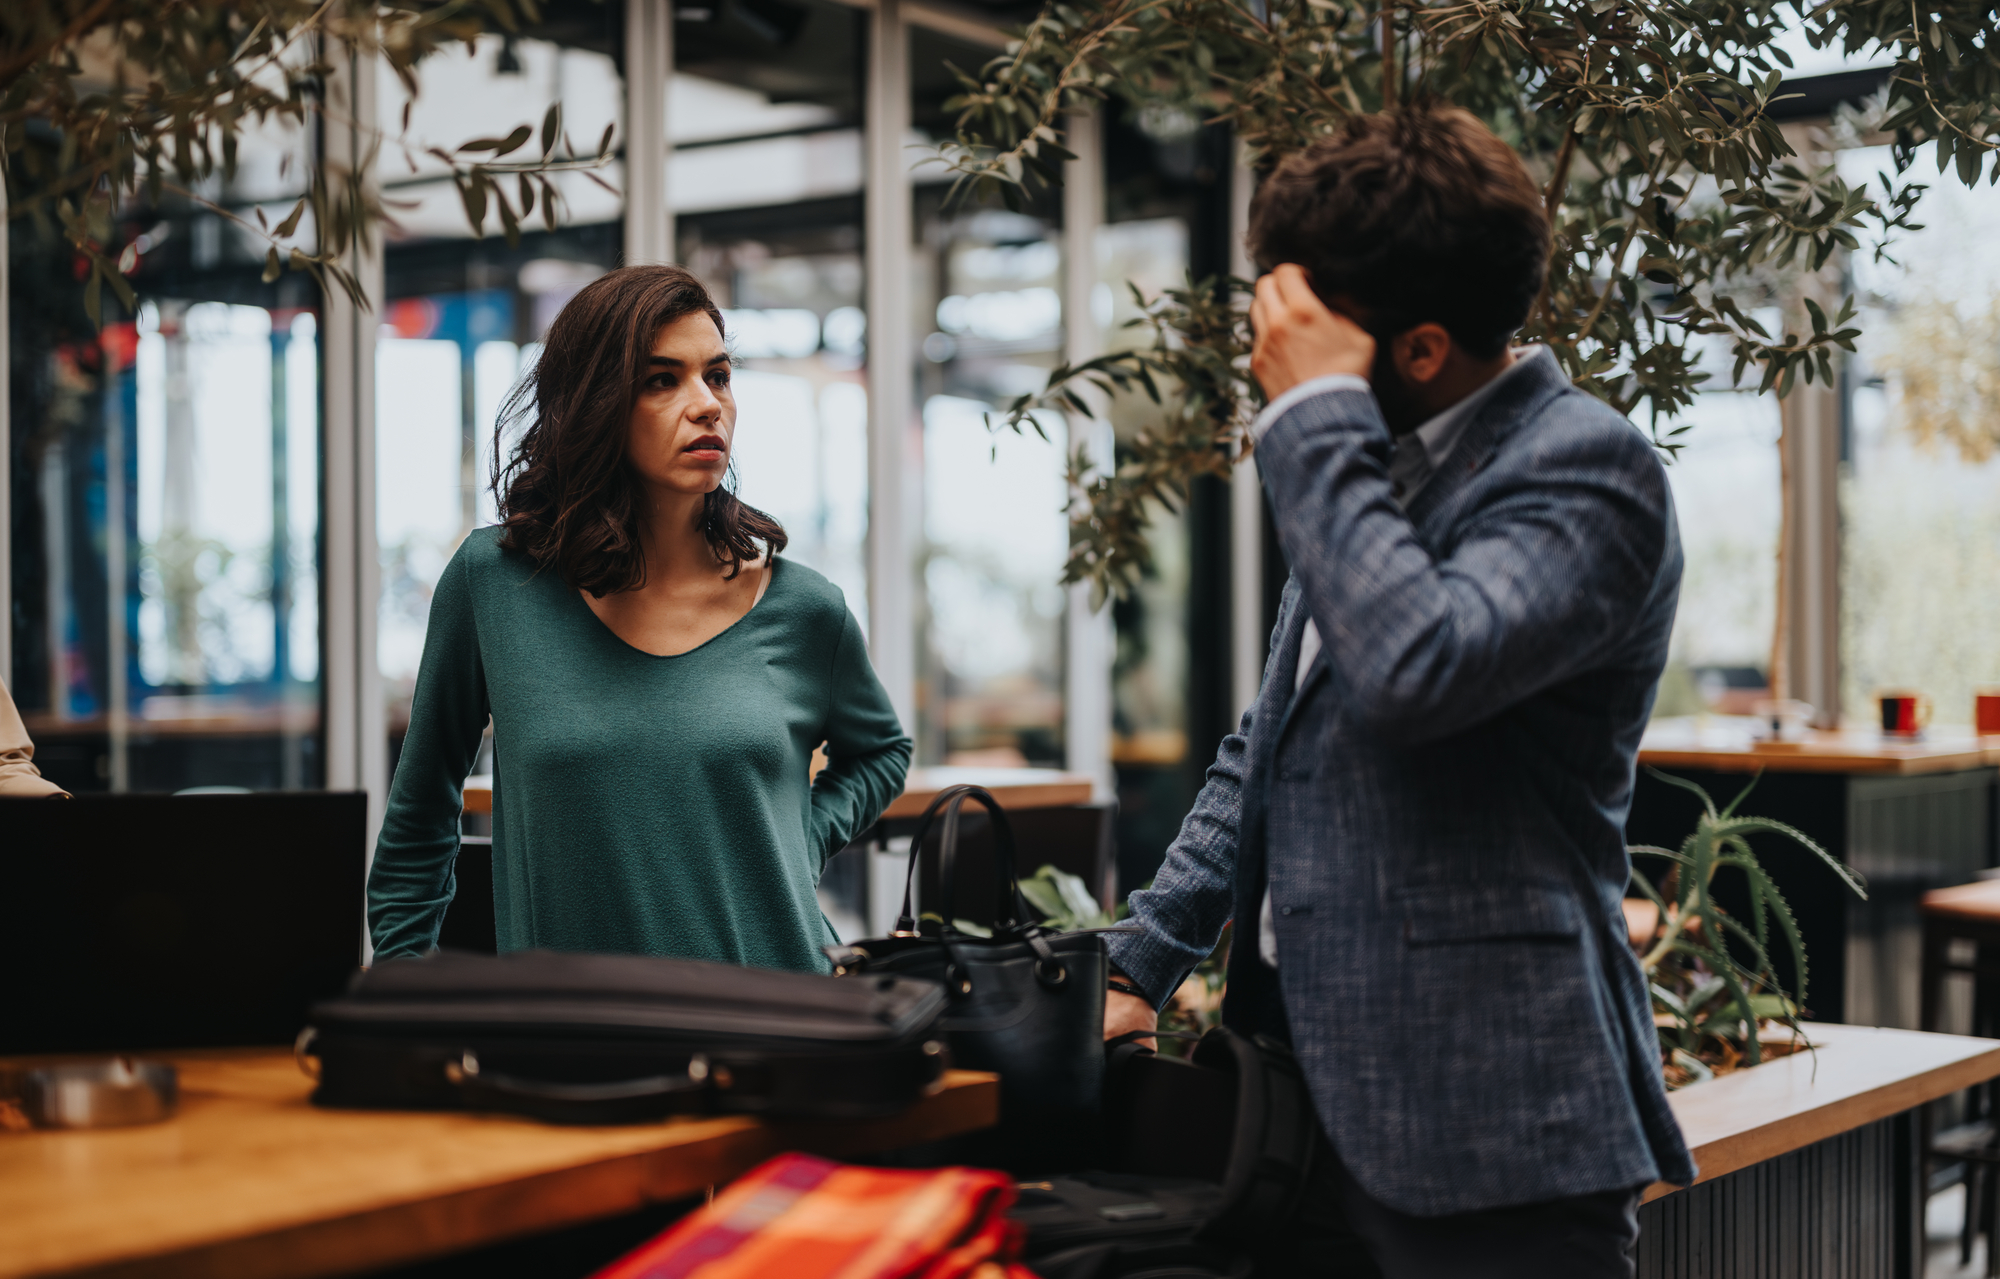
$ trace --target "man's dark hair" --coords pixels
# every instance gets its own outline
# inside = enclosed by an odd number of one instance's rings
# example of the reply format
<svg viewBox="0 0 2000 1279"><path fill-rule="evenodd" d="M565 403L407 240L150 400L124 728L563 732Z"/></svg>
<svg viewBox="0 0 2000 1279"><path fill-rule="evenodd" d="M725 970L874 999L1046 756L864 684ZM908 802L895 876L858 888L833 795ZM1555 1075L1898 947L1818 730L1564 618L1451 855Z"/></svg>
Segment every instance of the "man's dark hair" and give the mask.
<svg viewBox="0 0 2000 1279"><path fill-rule="evenodd" d="M1526 318L1545 277L1552 238L1540 192L1517 154L1471 114L1459 109L1417 105L1349 119L1340 132L1282 160L1262 183L1250 211L1249 248L1261 272L1287 262L1305 267L1322 301L1342 294L1368 309L1371 329L1379 339L1429 321L1439 323L1471 356L1496 357Z"/></svg>

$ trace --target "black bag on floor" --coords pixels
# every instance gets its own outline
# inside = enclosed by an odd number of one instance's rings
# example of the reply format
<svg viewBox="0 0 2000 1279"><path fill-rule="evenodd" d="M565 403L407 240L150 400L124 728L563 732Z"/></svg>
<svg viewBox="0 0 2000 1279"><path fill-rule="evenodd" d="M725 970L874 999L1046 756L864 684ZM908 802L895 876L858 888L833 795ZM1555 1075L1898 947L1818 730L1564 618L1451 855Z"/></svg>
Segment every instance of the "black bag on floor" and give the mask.
<svg viewBox="0 0 2000 1279"><path fill-rule="evenodd" d="M1102 1028L1108 962L1104 942L1093 932L1057 933L1034 921L1018 891L1014 837L1000 805L982 788L962 785L944 788L926 808L912 842L901 915L894 935L827 949L839 973L851 978L890 974L936 980L944 984L949 1002L940 1023L956 1066L1000 1073L1002 1129L953 1149L951 1159L1025 1172L1095 1163L1096 1123L1105 1063ZM980 803L992 815L997 895L992 936L983 938L961 931L949 920L912 918L911 885L931 822L942 812L938 877L946 915L953 897L961 810L967 799Z"/></svg>
<svg viewBox="0 0 2000 1279"><path fill-rule="evenodd" d="M646 1120L672 1113L747 1113L823 1118L881 1116L903 1110L941 1079L947 1060L935 1026L946 999L938 983L885 975L862 981L683 960L539 952L495 956L442 952L423 959L391 959L355 976L344 996L314 1006L298 1052L319 1062L314 1103L334 1107L508 1111L555 1122L604 1123Z"/></svg>
<svg viewBox="0 0 2000 1279"><path fill-rule="evenodd" d="M1317 1122L1302 1074L1288 1049L1269 1038L1247 1039L1224 1027L1202 1036L1188 1061L1160 1057L1122 1037L1110 1046L1104 1102L1108 1171L1077 1173L1024 1184L1011 1216L1027 1229L1024 1263L1042 1279L1239 1279L1251 1273L1256 1249L1291 1219L1309 1173Z"/></svg>

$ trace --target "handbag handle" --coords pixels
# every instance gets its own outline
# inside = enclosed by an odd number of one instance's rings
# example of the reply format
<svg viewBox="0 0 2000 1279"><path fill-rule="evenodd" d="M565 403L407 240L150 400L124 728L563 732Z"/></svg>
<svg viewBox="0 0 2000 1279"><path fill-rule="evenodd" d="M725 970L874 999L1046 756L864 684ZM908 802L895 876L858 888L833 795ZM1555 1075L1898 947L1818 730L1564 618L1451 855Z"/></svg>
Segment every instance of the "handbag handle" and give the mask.
<svg viewBox="0 0 2000 1279"><path fill-rule="evenodd" d="M941 808L945 812L940 844L940 887L944 910L940 916L949 911L955 885L955 869L960 809L967 798L977 800L990 814L995 832L997 908L995 918L995 930L1017 930L1025 910L1015 871L1015 845L1009 822L997 800L982 787L963 784L945 787L935 796L920 818L918 828L912 839L906 870L905 889L895 934L916 935L916 923L912 910L914 875L929 828ZM944 930L950 930L950 919L943 919Z"/></svg>

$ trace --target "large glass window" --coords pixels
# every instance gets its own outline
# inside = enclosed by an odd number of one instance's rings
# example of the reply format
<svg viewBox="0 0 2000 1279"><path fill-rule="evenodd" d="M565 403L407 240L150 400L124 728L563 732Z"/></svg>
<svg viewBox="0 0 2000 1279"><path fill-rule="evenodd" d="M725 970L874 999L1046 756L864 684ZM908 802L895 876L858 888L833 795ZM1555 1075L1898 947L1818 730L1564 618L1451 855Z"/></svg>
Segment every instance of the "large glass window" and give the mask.
<svg viewBox="0 0 2000 1279"><path fill-rule="evenodd" d="M851 609L866 626L867 400L864 377L867 325L863 299L861 83L865 15L836 3L678 10L668 120L674 145L668 195L676 213L676 256L705 282L725 312L739 415L730 480L743 500L777 518L788 534L787 558L819 571L841 588Z"/></svg>
<svg viewBox="0 0 2000 1279"><path fill-rule="evenodd" d="M1113 757L1118 799L1117 832L1122 892L1150 881L1195 797L1222 732L1233 729L1235 708L1227 706L1230 661L1226 644L1229 616L1227 485L1204 479L1184 504L1153 511L1149 565L1132 593L1112 606L1117 639L1113 676ZM1105 107L1106 222L1095 244L1098 280L1092 302L1099 333L1108 347L1152 341L1150 329L1125 327L1139 312L1132 285L1146 298L1228 271L1232 145L1227 130L1205 128L1195 113L1129 112L1112 103ZM1157 421L1157 411L1142 397L1126 397L1113 406L1114 434L1121 447ZM1283 581L1282 558L1273 539L1266 539L1271 571Z"/></svg>
<svg viewBox="0 0 2000 1279"><path fill-rule="evenodd" d="M1780 403L1775 395L1758 395L1752 390L1703 390L1678 422L1688 425L1687 446L1666 470L1676 507L1685 560L1679 604L1666 669L1655 706L1655 718L1750 714L1754 703L1766 697L1776 614L1779 533L1782 502L1780 475ZM1727 356L1716 355L1711 385L1727 386Z"/></svg>
<svg viewBox="0 0 2000 1279"><path fill-rule="evenodd" d="M315 287L301 274L262 282L263 242L193 200L169 196L162 205L120 209L117 239L137 244L137 313L124 314L107 292L102 330L86 318L71 253L30 219L10 227L13 668L8 684L27 721L44 773L71 790L176 790L197 786L294 788L320 785L318 569L319 370ZM301 135L273 126L242 138L236 175L204 184L200 196L245 217L261 204L283 216L302 187L309 152Z"/></svg>
<svg viewBox="0 0 2000 1279"><path fill-rule="evenodd" d="M377 537L381 576L377 641L393 763L406 727L435 584L465 535L495 518L489 476L497 414L555 316L578 290L618 262L622 250L622 199L580 173L558 175L563 202L557 230L548 230L538 210L511 247L490 213L486 236L474 238L456 190L427 147L449 150L472 137L540 123L550 103L561 102L565 130L579 153L592 153L607 125L623 131L623 83L619 71L620 15L614 6L569 9L514 36L489 35L426 60L415 99L386 68L379 77L379 115L389 135L379 165L394 224L386 237L385 292L376 349ZM622 167L614 164L597 174L614 190L622 181Z"/></svg>
<svg viewBox="0 0 2000 1279"><path fill-rule="evenodd" d="M1059 584L1067 543L1065 468L1068 428L1061 414L1044 414L1038 432L988 432L985 416L1022 393L1041 390L1063 352L1063 244L1053 192L1024 212L965 205L945 208L943 174L933 166L917 169L914 330L922 345L916 386L922 433L923 516L917 541L918 721L915 730L919 763L1061 766L1064 761L1064 624L1068 596ZM927 140L949 135L950 119L941 104L958 90L947 64L974 70L993 52L920 29L911 30L912 120Z"/></svg>
<svg viewBox="0 0 2000 1279"><path fill-rule="evenodd" d="M2000 683L2000 437L1994 397L2000 390L2000 191L1939 180L1926 195L1920 216L1925 229L1900 237L1891 264L1857 253L1852 271L1864 308L1859 357L1850 364L1851 405L1840 499L1843 529L1841 630L1844 708L1850 724L1876 724L1875 694L1894 687L1929 695L1940 727L1971 724L1975 689ZM1843 156L1852 181L1889 165L1883 147Z"/></svg>

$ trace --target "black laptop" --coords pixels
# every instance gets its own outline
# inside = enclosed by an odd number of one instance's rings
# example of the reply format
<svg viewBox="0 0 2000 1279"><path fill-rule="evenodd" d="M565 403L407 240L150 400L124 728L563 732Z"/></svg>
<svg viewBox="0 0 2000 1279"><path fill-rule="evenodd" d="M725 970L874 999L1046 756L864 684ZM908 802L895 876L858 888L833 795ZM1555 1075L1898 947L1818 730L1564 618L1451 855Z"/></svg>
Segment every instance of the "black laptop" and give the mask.
<svg viewBox="0 0 2000 1279"><path fill-rule="evenodd" d="M363 932L366 796L356 791L236 794L80 796L74 799L0 799L0 1054L105 1051L290 1043L305 1022L308 1005L339 992L359 962Z"/></svg>

